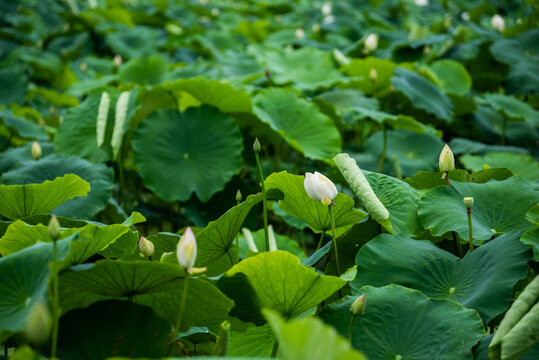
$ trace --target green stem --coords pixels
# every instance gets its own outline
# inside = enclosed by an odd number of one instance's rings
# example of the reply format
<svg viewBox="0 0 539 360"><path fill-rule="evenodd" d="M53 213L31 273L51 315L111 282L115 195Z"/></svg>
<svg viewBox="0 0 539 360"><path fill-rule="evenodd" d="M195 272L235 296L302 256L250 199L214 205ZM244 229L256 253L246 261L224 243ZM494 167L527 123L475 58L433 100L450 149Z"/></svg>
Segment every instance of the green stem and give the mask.
<svg viewBox="0 0 539 360"><path fill-rule="evenodd" d="M183 314L187 295L188 289L188 283L189 279L187 276L184 280L184 285L182 295L178 317L174 330L174 333L168 348L166 356L168 356L172 347L175 342L180 329Z"/></svg>
<svg viewBox="0 0 539 360"><path fill-rule="evenodd" d="M468 223L469 237L469 242L470 252L473 251L474 248L473 243L472 224L471 211L473 209L469 208L467 210Z"/></svg>
<svg viewBox="0 0 539 360"><path fill-rule="evenodd" d="M268 227L267 204L267 199L264 181L264 178L260 161L258 152L255 152L255 155L258 172L258 175L263 195L263 207L264 227L265 241L266 251L269 251L269 242Z"/></svg>
<svg viewBox="0 0 539 360"><path fill-rule="evenodd" d="M325 234L325 229L321 234L317 247L315 251L315 252L319 250L322 244Z"/></svg>
<svg viewBox="0 0 539 360"><path fill-rule="evenodd" d="M277 354L279 346L278 340L276 339L273 346L271 356L273 358L274 358L278 355Z"/></svg>
<svg viewBox="0 0 539 360"><path fill-rule="evenodd" d="M332 229L332 239L334 247L334 249L336 264L337 276L340 276L341 272L340 273L340 268L338 254L337 241L336 237L335 224L334 216L333 212L332 205L328 206L331 219ZM342 293L340 289L339 288L338 294L339 292L339 298L342 298Z"/></svg>
<svg viewBox="0 0 539 360"><path fill-rule="evenodd" d="M300 241L302 245L302 249L305 254L306 252L306 247L304 231L305 230L301 229L299 230L300 234Z"/></svg>
<svg viewBox="0 0 539 360"><path fill-rule="evenodd" d="M387 150L387 131L385 125L382 125L383 129L383 147L382 152L379 163L378 167L377 172L380 173L382 172Z"/></svg>
<svg viewBox="0 0 539 360"><path fill-rule="evenodd" d="M463 250L460 241L456 235L456 234L453 230L452 233L452 237L457 247L458 253L461 258L463 257Z"/></svg>
<svg viewBox="0 0 539 360"><path fill-rule="evenodd" d="M235 238L236 244L237 255L236 260L236 264L240 262L240 256L239 239L239 234L240 233L236 234L236 240ZM241 204L240 203L240 201L237 201L237 205Z"/></svg>
<svg viewBox="0 0 539 360"><path fill-rule="evenodd" d="M352 337L353 327L355 316L355 314L352 314L352 316L350 320L348 331L348 339L351 345L352 341Z"/></svg>
<svg viewBox="0 0 539 360"><path fill-rule="evenodd" d="M57 344L59 329L59 288L58 279L57 256L57 241L53 240L53 267L52 271L53 293L53 322L54 320L53 329L52 340L51 359L56 359L57 348Z"/></svg>

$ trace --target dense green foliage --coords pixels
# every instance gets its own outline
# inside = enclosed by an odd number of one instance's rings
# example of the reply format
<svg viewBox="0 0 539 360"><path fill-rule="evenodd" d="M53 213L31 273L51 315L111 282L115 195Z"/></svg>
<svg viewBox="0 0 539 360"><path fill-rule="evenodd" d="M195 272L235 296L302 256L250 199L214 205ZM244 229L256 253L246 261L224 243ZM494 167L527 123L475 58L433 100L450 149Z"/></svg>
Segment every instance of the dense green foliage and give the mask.
<svg viewBox="0 0 539 360"><path fill-rule="evenodd" d="M270 359L389 359L393 360L472 359L537 359L539 352L538 262L539 246L539 9L535 1L481 0L184 0L0 0L0 343L4 358L21 359L191 358ZM448 171L439 171L439 155L446 142L452 150ZM351 310L364 294L363 312L353 314ZM305 172L325 173L328 183L316 174L306 182ZM196 253L191 249L191 228L197 241Z"/></svg>

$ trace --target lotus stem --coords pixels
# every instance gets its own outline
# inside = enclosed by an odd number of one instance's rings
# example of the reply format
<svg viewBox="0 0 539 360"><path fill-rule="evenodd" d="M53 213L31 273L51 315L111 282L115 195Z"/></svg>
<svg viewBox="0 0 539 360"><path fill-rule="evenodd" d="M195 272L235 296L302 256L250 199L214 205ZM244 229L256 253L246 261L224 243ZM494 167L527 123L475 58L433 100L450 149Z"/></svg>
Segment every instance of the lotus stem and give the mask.
<svg viewBox="0 0 539 360"><path fill-rule="evenodd" d="M59 287L57 261L57 239L53 239L53 262L52 271L53 293L53 299L52 297L53 305L53 321L54 321L52 338L51 355L51 359L56 359L57 349L57 344L59 329Z"/></svg>
<svg viewBox="0 0 539 360"><path fill-rule="evenodd" d="M468 227L469 233L469 242L470 252L472 252L474 248L473 241L472 225L472 221L471 214L472 210L471 208L467 208Z"/></svg>
<svg viewBox="0 0 539 360"><path fill-rule="evenodd" d="M452 237L456 245L458 251L459 257L463 258L463 250L459 240L458 237L454 231L452 231Z"/></svg>
<svg viewBox="0 0 539 360"><path fill-rule="evenodd" d="M355 315L353 312L352 314L349 325L348 332L348 339L350 344L352 344L352 339L353 327L355 316Z"/></svg>
<svg viewBox="0 0 539 360"><path fill-rule="evenodd" d="M263 213L264 223L265 245L265 251L268 252L269 250L269 239L268 226L267 203L267 198L264 181L264 178L260 161L259 157L260 145L258 142L258 139L256 139L255 144L258 143L258 152L255 148L255 156L260 184L263 196Z"/></svg>
<svg viewBox="0 0 539 360"><path fill-rule="evenodd" d="M277 356L279 345L278 340L276 339L273 346L272 350L271 357L274 358Z"/></svg>
<svg viewBox="0 0 539 360"><path fill-rule="evenodd" d="M322 244L325 234L325 230L323 231L322 231L318 244L315 251L318 251L320 248Z"/></svg>
<svg viewBox="0 0 539 360"><path fill-rule="evenodd" d="M184 284L180 306L178 317L175 326L173 336L171 339L167 352L166 356L168 356L172 347L175 342L180 329L181 324L187 296L188 288L188 284L189 278L186 276L184 279Z"/></svg>
<svg viewBox="0 0 539 360"><path fill-rule="evenodd" d="M341 272L340 273L340 268L338 254L337 241L336 236L335 223L332 205L328 206L331 219L332 229L332 241L333 241L335 257L336 265L337 276L340 276ZM342 296L342 292L340 288L338 292L339 294L339 298L343 297Z"/></svg>

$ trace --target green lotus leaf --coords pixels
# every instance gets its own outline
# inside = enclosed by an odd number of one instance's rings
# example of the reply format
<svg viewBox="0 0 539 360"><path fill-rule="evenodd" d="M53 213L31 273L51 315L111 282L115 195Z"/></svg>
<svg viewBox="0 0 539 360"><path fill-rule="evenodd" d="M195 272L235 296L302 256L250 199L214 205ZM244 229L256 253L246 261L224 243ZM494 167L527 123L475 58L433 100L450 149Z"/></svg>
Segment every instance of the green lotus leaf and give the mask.
<svg viewBox="0 0 539 360"><path fill-rule="evenodd" d="M112 49L116 53L129 58L136 58L157 53L156 45L160 32L156 29L144 26L135 26L133 27L124 27L117 31L106 35L105 39L107 43Z"/></svg>
<svg viewBox="0 0 539 360"><path fill-rule="evenodd" d="M539 262L539 229L533 229L535 230L530 230L524 233L521 238L521 242L532 247L534 255L534 260Z"/></svg>
<svg viewBox="0 0 539 360"><path fill-rule="evenodd" d="M207 280L191 278L186 278L185 270L181 267L157 262L140 261L102 260L92 264L85 264L62 273L60 277L60 299L62 311L67 311L76 308L84 308L96 302L111 299L130 299L135 303L150 306L157 315L162 317L172 324L176 323L185 281L188 281L188 291L182 321L181 331L186 331L192 326L205 326L214 330L219 329L220 324L226 317L234 304Z"/></svg>
<svg viewBox="0 0 539 360"><path fill-rule="evenodd" d="M274 233L275 240L277 249L286 251L291 253L296 256L302 261L306 260L307 257L297 242L290 237ZM253 237L254 242L260 252L265 251L265 237L264 228L259 230L251 233ZM240 258L244 259L248 257L247 254L249 249L244 236L239 236L239 246Z"/></svg>
<svg viewBox="0 0 539 360"><path fill-rule="evenodd" d="M52 212L58 216L64 216L76 219L82 219L91 217L105 207L113 189L113 170L102 164L93 164L83 159L74 156L68 157L64 157L56 155L52 155L36 161L24 162L15 169L3 174L2 178L2 182L6 184L32 184L54 179L65 174L75 174L90 184L90 191L86 197L81 197L63 202L68 199L64 199L60 205L55 203L57 207ZM57 193L50 192L51 196L58 196Z"/></svg>
<svg viewBox="0 0 539 360"><path fill-rule="evenodd" d="M80 80L74 83L67 89L67 93L73 96L79 97L88 94L97 89L104 88L109 84L114 81L118 81L118 75L104 75L99 77Z"/></svg>
<svg viewBox="0 0 539 360"><path fill-rule="evenodd" d="M456 169L449 172L449 177L450 181L466 182L483 183L493 179L499 181L505 180L514 175L510 170L503 168L490 169L479 170L470 174L468 171L460 169ZM421 171L412 177L409 177L403 180L418 190L430 189L436 186L446 184L446 180L442 178L443 172L437 172Z"/></svg>
<svg viewBox="0 0 539 360"><path fill-rule="evenodd" d="M39 243L13 254L0 258L0 281L2 285L0 289L0 319L0 342L3 342L13 334L23 331L30 311L37 301L46 299L48 290L49 264L52 260L52 243ZM58 259L62 258L69 252L68 241L60 240L58 244Z"/></svg>
<svg viewBox="0 0 539 360"><path fill-rule="evenodd" d="M495 334L491 334L484 337L474 349L474 360L490 360L489 355L489 346ZM539 356L539 342L536 342L534 346L530 349L531 350L518 360L536 360Z"/></svg>
<svg viewBox="0 0 539 360"><path fill-rule="evenodd" d="M316 97L334 106L336 113L342 116L350 112L359 111L364 109L375 110L379 110L379 101L375 98L370 98L365 96L362 91L351 89L338 89L322 93Z"/></svg>
<svg viewBox="0 0 539 360"><path fill-rule="evenodd" d="M425 79L419 75L411 71L404 68L396 67L395 74L391 79L393 86L407 97L414 106L449 122L453 121L452 120L451 112L453 111L453 106L449 98L434 84Z"/></svg>
<svg viewBox="0 0 539 360"><path fill-rule="evenodd" d="M494 359L519 359L529 351L539 339L539 324L537 321L539 314L539 307L538 303L539 295L539 278L537 275L526 287L511 306L505 315L493 337L492 341L489 346L489 358Z"/></svg>
<svg viewBox="0 0 539 360"><path fill-rule="evenodd" d="M396 63L389 60L372 57L368 57L363 59L353 59L349 64L344 66L342 69L348 76L363 78L360 80L353 80L349 85L360 90L367 94L378 94L388 91L391 84L391 77L393 76ZM375 70L377 75L376 79L373 81L370 76L371 69Z"/></svg>
<svg viewBox="0 0 539 360"><path fill-rule="evenodd" d="M532 157L528 155L509 153L499 153L489 153L483 156L463 155L460 159L461 163L468 169L474 171L482 169L484 165L488 165L491 168L508 168L514 175L518 175L529 182L539 182L539 163Z"/></svg>
<svg viewBox="0 0 539 360"><path fill-rule="evenodd" d="M166 83L162 88L175 92L184 92L190 95L200 103L213 106L226 113L251 113L251 101L250 97L245 91L236 89L229 84L215 80L208 80L201 78L191 78L189 79L180 79L173 82ZM180 106L185 107L180 97Z"/></svg>
<svg viewBox="0 0 539 360"><path fill-rule="evenodd" d="M273 173L266 179L265 184L268 189L275 188L281 190L285 198L279 201L279 207L290 215L303 220L314 230L318 232L327 231L331 228L331 219L329 215L328 207L310 198L305 190L304 183L304 176L289 174L285 171L277 173ZM334 200L335 205L333 210L334 214L336 228L348 226L357 223L367 215L362 211L354 208L354 199L343 193L339 193Z"/></svg>
<svg viewBox="0 0 539 360"><path fill-rule="evenodd" d="M483 105L488 105L497 111L507 116L508 118L518 120L523 120L532 126L537 127L539 126L539 111L535 109L527 103L523 102L512 96L494 93L492 94L485 94L475 99L477 102Z"/></svg>
<svg viewBox="0 0 539 360"><path fill-rule="evenodd" d="M331 119L319 111L315 104L299 97L292 89L271 88L261 91L254 99L254 113L258 118L280 134L291 146L304 154L308 158L320 160L328 160L341 150L341 136Z"/></svg>
<svg viewBox="0 0 539 360"><path fill-rule="evenodd" d="M0 153L0 174L8 171L18 165L24 161L29 161L34 160L32 156L31 148L33 143L29 142L24 146L16 147L12 147L8 149L4 152ZM42 150L42 154L41 158L54 154L54 148L53 144L46 142L38 142Z"/></svg>
<svg viewBox="0 0 539 360"><path fill-rule="evenodd" d="M42 183L35 183L21 177L14 177L11 172L3 174L2 181L6 184L0 185L0 214L12 220L28 216L40 214L46 214L52 211L65 202L76 197L85 196L90 190L90 185L78 176L73 174L69 174L56 178L52 181L46 180ZM5 185L12 183L15 178L26 185Z"/></svg>
<svg viewBox="0 0 539 360"><path fill-rule="evenodd" d="M421 123L415 120L413 117L399 114L400 115L394 115L381 111L371 109L361 108L356 109L359 119L371 119L381 124L385 124L389 125L394 129L401 129L413 131L417 133L421 133L426 132L436 135L436 131L432 128L428 127Z"/></svg>
<svg viewBox="0 0 539 360"><path fill-rule="evenodd" d="M10 111L5 110L0 112L0 116L1 122L9 129L14 129L18 136L25 139L33 139L41 141L48 141L49 137L46 132L44 128L35 123L28 119L16 116Z"/></svg>
<svg viewBox="0 0 539 360"><path fill-rule="evenodd" d="M22 66L14 65L16 66L3 66L0 70L0 82L2 85L0 88L0 105L6 105L11 103L15 103L19 104L23 103L26 97L28 84L28 79Z"/></svg>
<svg viewBox="0 0 539 360"><path fill-rule="evenodd" d="M495 239L467 254L461 259L427 241L418 241L402 235L380 235L361 248L356 257L358 272L356 277L350 284L356 294L364 285L383 286L393 283L415 289L434 299L448 299L456 301L468 308L475 309L487 323L496 316L504 312L511 301L513 288L520 279L526 276L527 268L526 264L530 259L530 252L528 247L519 242L521 232L511 232Z"/></svg>
<svg viewBox="0 0 539 360"><path fill-rule="evenodd" d="M425 229L430 229L434 236L440 236L449 231L454 231L463 239L469 239L467 211L462 199L466 197L474 197L473 209L471 214L474 240L487 240L495 235L513 230L526 230L530 225L525 218L526 212L539 201L539 192L532 190L520 177L512 177L503 181L488 182L484 184L451 182L451 186L438 186L426 192L420 201L418 213L421 222Z"/></svg>
<svg viewBox="0 0 539 360"><path fill-rule="evenodd" d="M446 93L464 96L471 90L472 84L472 80L464 65L454 60L448 59L434 61L429 67L434 75L437 83Z"/></svg>
<svg viewBox="0 0 539 360"><path fill-rule="evenodd" d="M369 173L365 172L366 177L371 187L378 198L389 212L389 219L392 229L396 234L400 234L412 236L418 236L424 232L424 230L419 220L417 213L418 206L421 196L420 192L405 182L390 176L373 172Z"/></svg>
<svg viewBox="0 0 539 360"><path fill-rule="evenodd" d="M449 144L452 151L455 155L460 154L469 154L474 153L483 154L491 152L504 152L518 154L526 154L527 150L524 148L514 146L492 145L485 144L481 142L468 139L464 138L453 138Z"/></svg>
<svg viewBox="0 0 539 360"><path fill-rule="evenodd" d="M76 359L85 358L103 359L113 356L123 356L135 358L142 357L156 358L164 356L168 346L168 339L170 331L170 324L162 318L155 315L151 307L125 301L108 300L95 303L85 309L75 309L62 316L59 327L58 348L58 355L63 359Z"/></svg>
<svg viewBox="0 0 539 360"><path fill-rule="evenodd" d="M313 269L300 264L299 259L295 256L285 251L277 250L269 252L264 252L244 260L230 269L220 280L224 282L238 274L245 278L251 290L250 295L253 299L246 306L252 307L254 312L263 308L271 309L288 318L295 317L312 308L344 286L347 282L337 277L317 274ZM227 296L236 301L236 306L246 302L239 298L243 296L242 292L246 290L246 286L242 286L241 283L230 286L225 290L220 286Z"/></svg>
<svg viewBox="0 0 539 360"><path fill-rule="evenodd" d="M29 97L33 98L36 94L37 95L42 98L46 101L53 106L62 107L71 107L76 106L80 104L79 100L77 98L67 94L59 92L55 90L41 87L42 88L34 88L30 90Z"/></svg>
<svg viewBox="0 0 539 360"><path fill-rule="evenodd" d="M250 53L254 54L260 64L270 71L271 75L271 81L277 84L282 85L289 83L293 83L295 87L300 90L316 90L322 88L330 88L337 83L347 80L334 66L330 53L311 47L305 47L291 51L285 51L280 47L264 47L255 45L251 45L249 49Z"/></svg>
<svg viewBox="0 0 539 360"><path fill-rule="evenodd" d="M207 106L191 108L182 113L176 110L170 109L156 111L148 116L134 134L132 143L134 151L135 160L145 185L163 199L185 201L190 198L194 191L203 202L208 201L212 195L223 189L225 185L241 168L242 137L235 122L215 108Z"/></svg>
<svg viewBox="0 0 539 360"><path fill-rule="evenodd" d="M420 292L397 285L391 285L379 288L367 286L360 289L359 294L366 294L366 307L364 315L354 317L352 329L352 346L362 351L371 360L398 359L431 360L434 353L436 359L472 359L471 348L482 338L484 331L481 319L475 310L468 309L453 301L431 299ZM337 329L341 335L347 336L352 314L349 309L355 297L348 296L326 307L320 314L320 318Z"/></svg>
<svg viewBox="0 0 539 360"><path fill-rule="evenodd" d="M227 356L236 356L240 357L253 356L261 356L270 357L275 341L275 336L269 324L258 327L254 326L250 327L243 333L232 331L230 335L228 351L227 352Z"/></svg>
<svg viewBox="0 0 539 360"><path fill-rule="evenodd" d="M118 74L120 83L124 84L131 83L135 83L141 85L156 85L161 83L168 69L168 62L161 56L156 54L150 56L133 58L120 68Z"/></svg>
<svg viewBox="0 0 539 360"><path fill-rule="evenodd" d="M358 351L352 348L347 340L341 336L331 327L326 325L319 319L313 317L290 321L288 322L275 312L266 310L264 314L279 341L280 351L284 360L308 359L311 360L365 360L366 358Z"/></svg>
<svg viewBox="0 0 539 360"><path fill-rule="evenodd" d="M385 174L395 175L395 158L401 169L403 176L414 176L418 171L425 170L437 170L438 166L438 159L440 152L444 145L443 141L437 137L429 133L416 133L418 132L402 129L396 130L387 130L387 145L386 156L383 169ZM383 131L378 131L369 137L366 143L365 152L354 156L359 164L362 164L362 168L371 171L377 171L378 166L383 149Z"/></svg>
<svg viewBox="0 0 539 360"><path fill-rule="evenodd" d="M510 71L507 80L507 89L512 93L522 93L537 92L539 89L539 29L533 29L528 31L524 32L513 38L501 38L493 43L490 47L490 51L496 60L509 65Z"/></svg>

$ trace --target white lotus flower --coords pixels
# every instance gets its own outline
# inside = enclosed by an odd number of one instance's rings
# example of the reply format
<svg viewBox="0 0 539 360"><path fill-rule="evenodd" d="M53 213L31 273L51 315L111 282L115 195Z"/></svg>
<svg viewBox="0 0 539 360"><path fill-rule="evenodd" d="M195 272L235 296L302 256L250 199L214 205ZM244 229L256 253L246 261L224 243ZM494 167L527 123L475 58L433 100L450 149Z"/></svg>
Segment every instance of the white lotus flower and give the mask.
<svg viewBox="0 0 539 360"><path fill-rule="evenodd" d="M414 4L419 7L423 7L428 5L429 3L429 1L427 0L414 0Z"/></svg>
<svg viewBox="0 0 539 360"><path fill-rule="evenodd" d="M376 34L369 34L366 38L364 42L365 49L370 52L374 51L377 49L378 43L378 38Z"/></svg>
<svg viewBox="0 0 539 360"><path fill-rule="evenodd" d="M323 16L327 16L331 15L332 11L332 6L331 4L326 2L322 5L321 10Z"/></svg>
<svg viewBox="0 0 539 360"><path fill-rule="evenodd" d="M177 250L177 254L178 262L182 268L189 269L193 268L196 260L197 252L197 248L196 239L192 230L189 226L184 233L179 242Z"/></svg>
<svg viewBox="0 0 539 360"><path fill-rule="evenodd" d="M325 176L318 172L313 173L306 173L305 176L304 187L307 193L312 200L318 201L327 206L331 205L333 203L333 199L338 195L338 191L333 182Z"/></svg>
<svg viewBox="0 0 539 360"><path fill-rule="evenodd" d="M455 162L453 154L449 146L446 144L442 150L439 157L439 167L440 171L444 172L448 172L455 169Z"/></svg>
<svg viewBox="0 0 539 360"><path fill-rule="evenodd" d="M503 32L505 29L505 22L503 18L499 14L495 14L491 19L491 25L495 30L499 32Z"/></svg>

